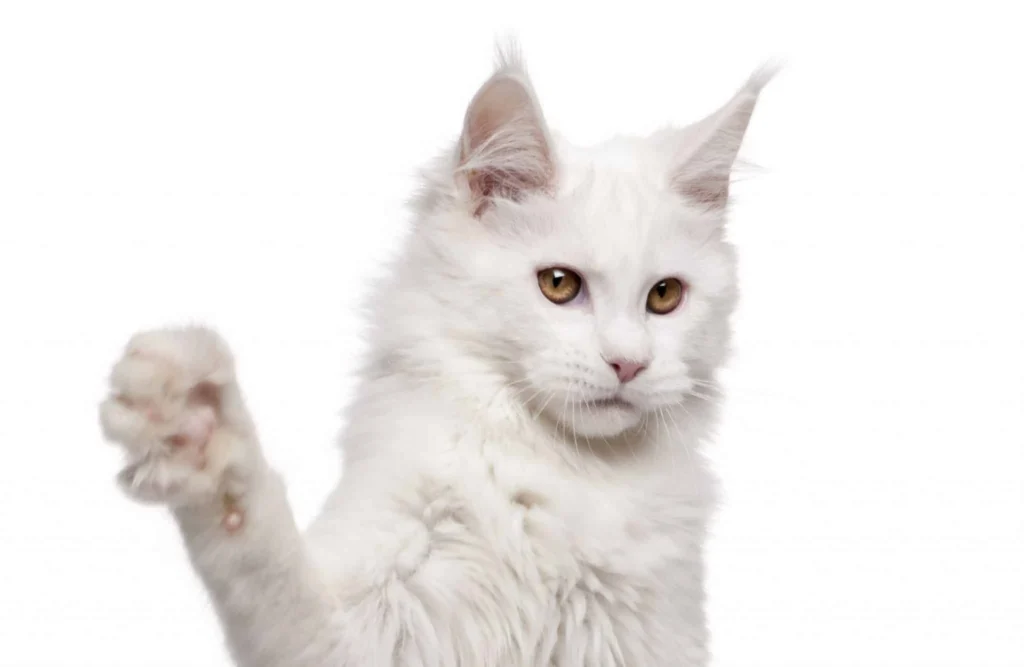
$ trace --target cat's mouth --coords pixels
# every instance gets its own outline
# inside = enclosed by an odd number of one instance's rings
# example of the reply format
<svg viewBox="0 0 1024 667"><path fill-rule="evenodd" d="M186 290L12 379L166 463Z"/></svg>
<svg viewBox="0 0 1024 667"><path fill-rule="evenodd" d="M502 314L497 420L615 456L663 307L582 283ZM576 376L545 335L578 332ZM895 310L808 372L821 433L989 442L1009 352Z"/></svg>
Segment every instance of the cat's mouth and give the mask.
<svg viewBox="0 0 1024 667"><path fill-rule="evenodd" d="M590 402L594 407L607 409L610 408L629 410L636 409L633 404L618 396L613 396L591 401Z"/></svg>

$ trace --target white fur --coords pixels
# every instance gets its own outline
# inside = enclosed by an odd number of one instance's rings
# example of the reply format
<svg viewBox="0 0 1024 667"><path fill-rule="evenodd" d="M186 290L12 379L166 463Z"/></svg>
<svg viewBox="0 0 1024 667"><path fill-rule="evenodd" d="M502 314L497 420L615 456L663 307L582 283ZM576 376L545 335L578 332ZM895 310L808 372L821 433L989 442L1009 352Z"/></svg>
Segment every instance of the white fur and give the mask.
<svg viewBox="0 0 1024 667"><path fill-rule="evenodd" d="M100 409L107 437L124 445L129 461L120 481L133 497L171 505L198 573L207 585L238 665L249 667L379 665L475 667L553 665L703 666L709 659L704 615L702 548L715 488L700 452L712 426L716 371L726 356L736 288L734 253L722 236L725 209L716 193L731 168L755 100L767 76L754 77L726 106L699 124L645 138L619 138L587 150L566 145L549 132L519 59L511 52L471 104L463 138L427 172L412 234L389 275L370 299L373 344L343 436L344 478L305 536L295 527L281 483L264 462L223 341L206 329L170 329L137 336L114 371L111 396ZM586 290L571 304L555 306L538 291L536 272L552 266L571 267L585 277ZM665 277L680 277L690 286L684 305L667 316L648 314L644 306L649 288ZM635 360L649 366L633 381L622 386L605 359ZM616 394L634 408L604 407L594 401ZM476 177L490 173L506 176L496 191Z"/></svg>

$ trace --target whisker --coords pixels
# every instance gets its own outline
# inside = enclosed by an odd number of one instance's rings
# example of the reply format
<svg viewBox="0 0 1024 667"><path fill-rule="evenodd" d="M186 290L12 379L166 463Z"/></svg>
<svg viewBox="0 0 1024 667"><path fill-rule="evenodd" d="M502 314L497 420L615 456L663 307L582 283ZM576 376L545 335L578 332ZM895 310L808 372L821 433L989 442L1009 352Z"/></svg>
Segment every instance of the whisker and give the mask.
<svg viewBox="0 0 1024 667"><path fill-rule="evenodd" d="M688 460L692 462L693 458L684 433L676 421L672 410L666 410L667 414L672 420L681 443ZM686 409L680 401L680 407L685 411Z"/></svg>

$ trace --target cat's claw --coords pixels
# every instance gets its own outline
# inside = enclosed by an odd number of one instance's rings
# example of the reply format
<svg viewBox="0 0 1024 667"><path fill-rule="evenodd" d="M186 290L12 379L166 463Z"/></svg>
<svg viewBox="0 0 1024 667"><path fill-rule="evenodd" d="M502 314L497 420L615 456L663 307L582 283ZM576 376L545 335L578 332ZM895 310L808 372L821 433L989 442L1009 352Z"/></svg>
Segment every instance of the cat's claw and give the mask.
<svg viewBox="0 0 1024 667"><path fill-rule="evenodd" d="M111 374L110 393L100 408L100 418L105 437L124 448L128 464L118 475L118 482L128 495L142 502L178 505L207 501L227 491L230 484L238 482L228 474L245 462L240 450L248 429L235 383L232 357L226 345L218 335L207 329L195 327L147 332L133 337Z"/></svg>

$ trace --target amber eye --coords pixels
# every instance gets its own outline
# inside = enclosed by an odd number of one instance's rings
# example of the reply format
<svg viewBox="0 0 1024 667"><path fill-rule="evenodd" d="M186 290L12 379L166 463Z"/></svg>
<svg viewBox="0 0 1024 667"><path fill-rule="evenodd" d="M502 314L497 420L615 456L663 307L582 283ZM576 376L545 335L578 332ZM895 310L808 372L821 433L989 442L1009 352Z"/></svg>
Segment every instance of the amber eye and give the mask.
<svg viewBox="0 0 1024 667"><path fill-rule="evenodd" d="M570 270L561 268L549 268L538 273L538 281L540 289L546 298L556 304L564 304L573 300L580 292L582 285L582 280L579 275Z"/></svg>
<svg viewBox="0 0 1024 667"><path fill-rule="evenodd" d="M685 285L676 278L668 278L659 282L649 291L647 299L647 311L662 315L670 313L678 307L682 301L685 294Z"/></svg>

